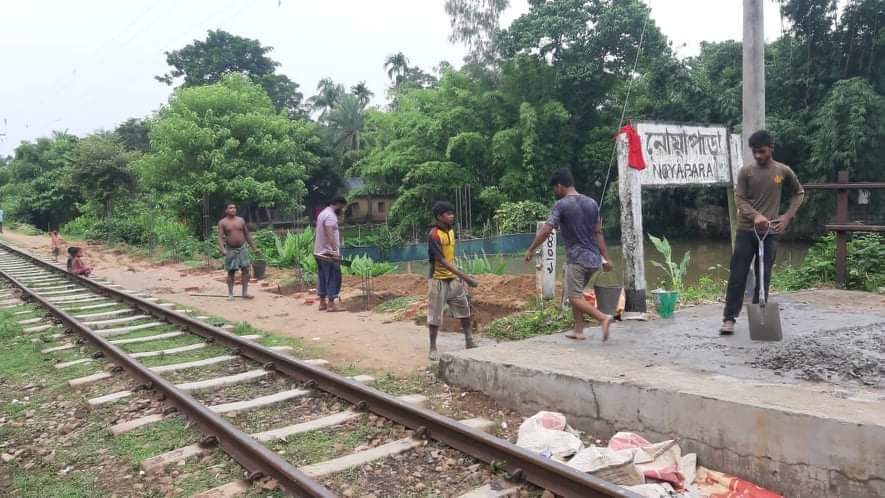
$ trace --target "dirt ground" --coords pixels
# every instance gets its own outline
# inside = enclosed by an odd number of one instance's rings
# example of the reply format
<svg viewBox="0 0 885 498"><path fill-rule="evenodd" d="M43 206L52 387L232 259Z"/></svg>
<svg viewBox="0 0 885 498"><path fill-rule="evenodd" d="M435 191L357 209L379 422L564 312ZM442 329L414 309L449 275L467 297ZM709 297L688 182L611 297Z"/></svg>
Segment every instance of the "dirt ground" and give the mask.
<svg viewBox="0 0 885 498"><path fill-rule="evenodd" d="M310 290L283 288L293 275L291 271L269 269L265 280L249 287L256 299L230 302L226 298L225 273L219 270L195 269L179 264L161 264L98 245L83 243L87 258L95 268L95 274L109 279L129 289L147 291L160 298L193 307L209 314L234 321L246 321L258 328L302 339L309 345L321 347L327 352L326 359L341 365L352 365L366 369L399 373L409 373L430 365L427 355L428 342L426 328L423 324L427 282L422 276L411 274L386 275L373 279L370 308L383 301L398 297L412 297L416 301L403 313L396 314L367 311L361 281L358 277L345 277L342 299L348 312L330 313L318 311ZM478 328L497 318L525 309L534 294L535 278L530 275L508 276L484 275L479 278L480 286L472 291L471 302ZM46 255L51 252L47 236L30 236L8 231L2 235L16 246ZM448 319L437 343L442 352L464 348L463 338L459 331L457 320ZM480 345L490 341L479 336Z"/></svg>

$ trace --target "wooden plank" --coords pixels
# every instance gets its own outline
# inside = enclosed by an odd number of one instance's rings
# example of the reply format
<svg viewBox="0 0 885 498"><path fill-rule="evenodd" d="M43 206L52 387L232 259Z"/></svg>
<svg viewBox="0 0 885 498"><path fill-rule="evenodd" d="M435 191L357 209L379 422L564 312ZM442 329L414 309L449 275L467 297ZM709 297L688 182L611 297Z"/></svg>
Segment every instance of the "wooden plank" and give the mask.
<svg viewBox="0 0 885 498"><path fill-rule="evenodd" d="M827 231L862 232L885 232L885 225L876 225L854 224L849 223L847 224L840 224L828 224L824 226Z"/></svg>

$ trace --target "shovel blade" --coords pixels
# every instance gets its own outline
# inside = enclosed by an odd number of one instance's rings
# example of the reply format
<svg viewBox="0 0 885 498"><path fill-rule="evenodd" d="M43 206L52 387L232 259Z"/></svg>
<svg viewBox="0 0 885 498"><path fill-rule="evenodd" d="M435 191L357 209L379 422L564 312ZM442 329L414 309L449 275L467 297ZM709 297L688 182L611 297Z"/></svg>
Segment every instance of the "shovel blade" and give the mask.
<svg viewBox="0 0 885 498"><path fill-rule="evenodd" d="M782 341L782 329L778 303L769 300L764 307L757 304L747 304L747 313L751 340L760 341Z"/></svg>

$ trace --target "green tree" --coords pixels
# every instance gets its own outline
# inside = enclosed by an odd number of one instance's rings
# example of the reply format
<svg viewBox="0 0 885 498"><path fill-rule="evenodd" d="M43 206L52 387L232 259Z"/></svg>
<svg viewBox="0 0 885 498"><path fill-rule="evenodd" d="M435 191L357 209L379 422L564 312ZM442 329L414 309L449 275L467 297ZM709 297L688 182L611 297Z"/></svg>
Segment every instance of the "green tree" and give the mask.
<svg viewBox="0 0 885 498"><path fill-rule="evenodd" d="M279 64L267 55L274 49L263 45L257 40L237 36L222 30L209 30L206 40L197 40L181 49L165 53L168 65L172 67L171 71L163 75L154 77L159 81L172 86L181 77L185 87L214 84L230 73L242 73L263 87L277 109L285 112L291 117L299 117L303 115L301 107L302 95L298 90L298 85L286 76L275 73Z"/></svg>
<svg viewBox="0 0 885 498"><path fill-rule="evenodd" d="M77 205L83 201L80 188L72 180L78 155L79 139L75 136L66 133L56 132L50 137L40 138L33 142L24 142L16 148L14 156L9 166L8 182L0 188L0 197L11 218L32 224L42 229L56 228L79 215Z"/></svg>
<svg viewBox="0 0 885 498"><path fill-rule="evenodd" d="M490 64L495 62L497 53L497 33L499 29L499 21L501 13L509 6L509 0L446 0L445 7L446 12L449 16L452 30L450 41L454 43L463 42L468 48L467 63Z"/></svg>
<svg viewBox="0 0 885 498"><path fill-rule="evenodd" d="M319 118L321 122L330 110L334 108L340 98L347 93L344 86L335 82L330 78L327 77L320 80L317 86L317 94L310 98L308 102L312 110L321 112Z"/></svg>
<svg viewBox="0 0 885 498"><path fill-rule="evenodd" d="M151 127L151 141L154 150L140 162L140 168L148 185L160 193L167 209L175 209L197 227L202 214L204 233L208 226L208 216L221 211L220 205L228 199L246 208L255 207L293 208L299 206L305 194L306 169L319 160L311 150L318 140L312 125L301 121L294 121L275 111L269 98L261 87L238 73L223 77L218 84L177 90Z"/></svg>
<svg viewBox="0 0 885 498"><path fill-rule="evenodd" d="M142 152L143 153L148 152L150 147L149 132L150 124L146 119L130 118L118 126L114 131L121 144L129 150Z"/></svg>
<svg viewBox="0 0 885 498"><path fill-rule="evenodd" d="M384 63L384 67L390 80L393 82L394 86L397 86L404 78L409 68L409 60L401 51L394 54L388 55Z"/></svg>
<svg viewBox="0 0 885 498"><path fill-rule="evenodd" d="M365 125L365 106L359 96L352 94L346 94L340 97L326 119L329 127L333 131L335 145L345 152L359 153L363 147L365 141L362 133Z"/></svg>
<svg viewBox="0 0 885 498"><path fill-rule="evenodd" d="M77 159L75 163L76 171L73 179L75 184L80 187L84 199L93 202L97 207L96 211L108 218L113 216L114 206L120 198L132 193L135 187L135 175L129 164L140 155L135 152L127 151L114 134L108 133L98 133L89 136L80 141Z"/></svg>
<svg viewBox="0 0 885 498"><path fill-rule="evenodd" d="M360 103L363 107L367 106L374 94L368 87L365 81L360 81L358 84L351 87L351 93L357 97Z"/></svg>

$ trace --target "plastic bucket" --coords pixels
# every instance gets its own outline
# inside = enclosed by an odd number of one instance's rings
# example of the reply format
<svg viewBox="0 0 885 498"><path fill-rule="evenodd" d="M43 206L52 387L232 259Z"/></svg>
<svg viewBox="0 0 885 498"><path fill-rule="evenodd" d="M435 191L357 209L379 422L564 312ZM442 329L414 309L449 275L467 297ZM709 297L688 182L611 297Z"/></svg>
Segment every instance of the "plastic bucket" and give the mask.
<svg viewBox="0 0 885 498"><path fill-rule="evenodd" d="M256 260L252 262L252 266L255 280L259 280L264 278L266 271L266 261L260 260Z"/></svg>
<svg viewBox="0 0 885 498"><path fill-rule="evenodd" d="M594 290L597 303L597 308L603 313L610 315L614 315L617 313L617 309L622 290L622 287L594 286Z"/></svg>
<svg viewBox="0 0 885 498"><path fill-rule="evenodd" d="M672 318L676 305L678 301L678 292L672 291L665 291L663 292L658 292L654 293L657 313L662 318Z"/></svg>

